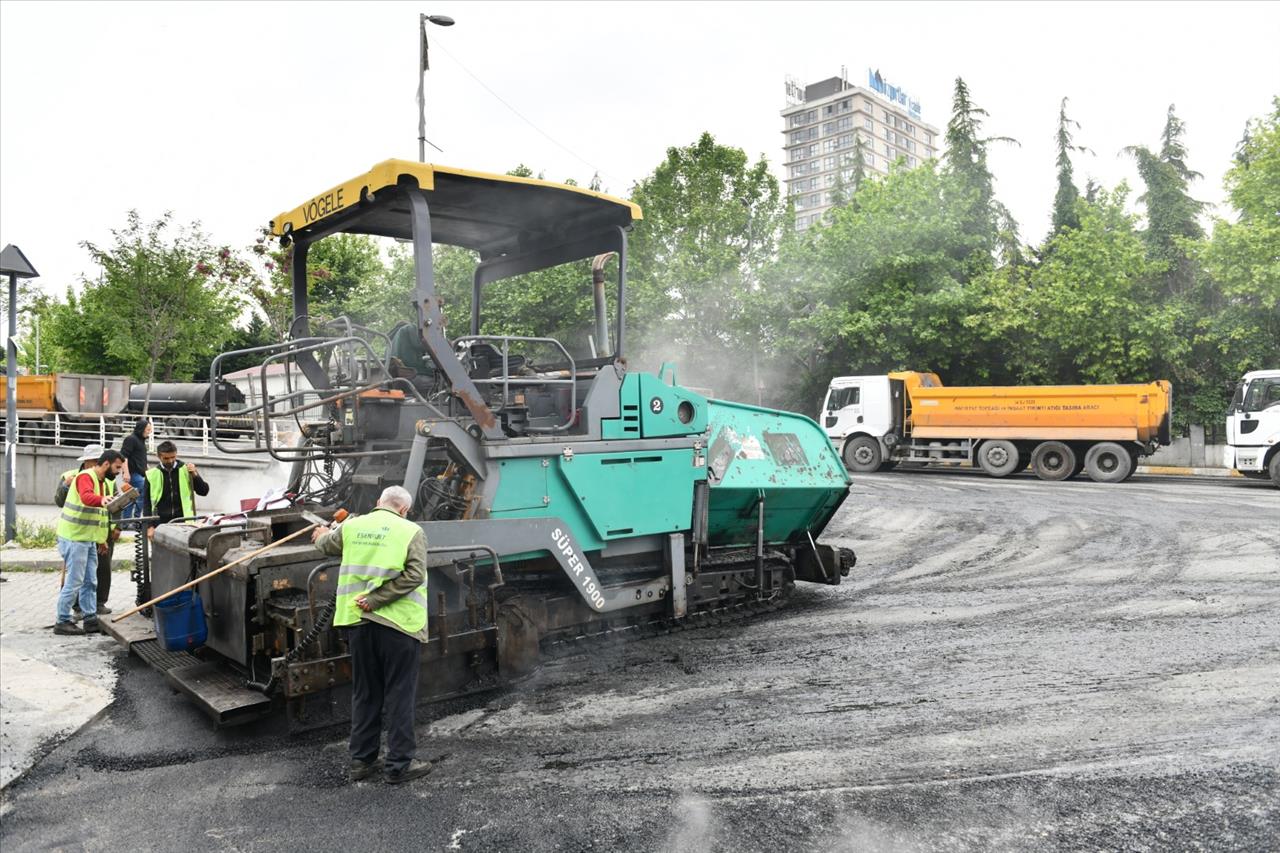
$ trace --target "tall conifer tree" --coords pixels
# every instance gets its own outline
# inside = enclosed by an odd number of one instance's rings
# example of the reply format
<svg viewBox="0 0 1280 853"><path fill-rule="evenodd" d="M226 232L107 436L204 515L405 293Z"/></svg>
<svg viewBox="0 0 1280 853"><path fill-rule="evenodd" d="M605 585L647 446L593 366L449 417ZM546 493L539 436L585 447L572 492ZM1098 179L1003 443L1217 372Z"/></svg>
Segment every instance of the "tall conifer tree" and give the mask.
<svg viewBox="0 0 1280 853"><path fill-rule="evenodd" d="M1083 146L1075 145L1073 141L1073 130L1080 129L1080 124L1067 116L1066 109L1068 98L1063 96L1060 107L1056 137L1057 190L1055 196L1052 218L1052 229L1055 234L1069 228L1078 228L1080 223L1076 203L1079 198L1079 193L1073 181L1072 153L1089 151Z"/></svg>

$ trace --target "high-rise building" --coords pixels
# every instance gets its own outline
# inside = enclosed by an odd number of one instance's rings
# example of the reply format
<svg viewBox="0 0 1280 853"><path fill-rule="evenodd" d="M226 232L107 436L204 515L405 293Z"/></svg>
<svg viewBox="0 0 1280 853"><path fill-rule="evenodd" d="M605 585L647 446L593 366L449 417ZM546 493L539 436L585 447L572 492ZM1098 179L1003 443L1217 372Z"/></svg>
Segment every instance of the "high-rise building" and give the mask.
<svg viewBox="0 0 1280 853"><path fill-rule="evenodd" d="M909 168L939 155L942 141L938 128L920 121L920 103L886 80L876 71L869 71L867 87L851 84L844 74L802 87L792 79L787 80L788 106L782 110L787 194L796 209L796 228L803 230L819 220L833 206L833 193L841 182L847 186L853 175L853 157L861 139L865 175L888 174L890 164L901 157Z"/></svg>

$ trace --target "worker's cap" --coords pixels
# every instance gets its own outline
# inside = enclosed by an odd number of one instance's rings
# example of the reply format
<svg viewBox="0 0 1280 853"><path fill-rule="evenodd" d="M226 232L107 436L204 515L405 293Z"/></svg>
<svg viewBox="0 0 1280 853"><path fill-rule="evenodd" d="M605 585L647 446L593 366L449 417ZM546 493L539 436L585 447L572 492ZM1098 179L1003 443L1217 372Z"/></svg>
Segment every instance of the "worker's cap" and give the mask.
<svg viewBox="0 0 1280 853"><path fill-rule="evenodd" d="M85 447L78 459L79 462L90 461L97 461L105 451L104 446L97 444L92 444Z"/></svg>

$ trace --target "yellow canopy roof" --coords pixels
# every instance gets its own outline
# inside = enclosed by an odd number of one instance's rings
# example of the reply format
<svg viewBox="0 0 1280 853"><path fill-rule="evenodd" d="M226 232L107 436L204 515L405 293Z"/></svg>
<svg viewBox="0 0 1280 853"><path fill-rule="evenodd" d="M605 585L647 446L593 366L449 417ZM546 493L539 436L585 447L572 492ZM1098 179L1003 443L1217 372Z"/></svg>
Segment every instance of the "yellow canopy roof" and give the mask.
<svg viewBox="0 0 1280 853"><path fill-rule="evenodd" d="M411 238L410 210L396 187L416 186L424 192L430 211L433 241L477 250L486 258L559 242L614 226L626 227L643 216L638 204L579 187L530 178L486 173L439 165L387 159L365 173L336 186L271 220L272 234L304 239L309 232L331 232L362 233L406 239Z"/></svg>

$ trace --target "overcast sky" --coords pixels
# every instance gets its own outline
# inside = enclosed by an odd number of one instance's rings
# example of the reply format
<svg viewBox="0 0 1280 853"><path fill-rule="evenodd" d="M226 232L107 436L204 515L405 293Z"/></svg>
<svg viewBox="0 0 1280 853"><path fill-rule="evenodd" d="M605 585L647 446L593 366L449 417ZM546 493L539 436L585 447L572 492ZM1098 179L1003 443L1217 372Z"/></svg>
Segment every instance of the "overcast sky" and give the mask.
<svg viewBox="0 0 1280 853"><path fill-rule="evenodd" d="M1134 165L1118 151L1135 142L1156 147L1169 103L1186 122L1191 167L1205 174L1193 191L1208 202L1222 201L1221 179L1248 118L1264 114L1280 88L1280 5L1272 3L612 3L439 3L0 3L0 243L17 243L41 273L40 285L60 291L93 269L79 241L105 241L133 207L150 219L169 209L182 221L199 220L217 242L245 247L272 216L390 156L416 159L417 13L449 14L458 21L451 29L433 27L428 92L428 137L443 149L427 159L499 173L524 162L550 179L587 181L598 168L607 190L623 195L662 160L667 146L689 144L704 130L771 163L780 178L785 74L810 83L848 70L850 81L863 83L871 66L922 102L924 122L945 127L954 77L962 76L990 117L986 131L1020 140L991 153L998 194L1012 209L1028 242L1045 235L1054 188L1053 139L1059 100L1068 95L1080 142L1097 153L1075 160L1080 185L1090 175L1109 186L1125 178L1140 193ZM528 124L484 89L486 85L533 124Z"/></svg>

